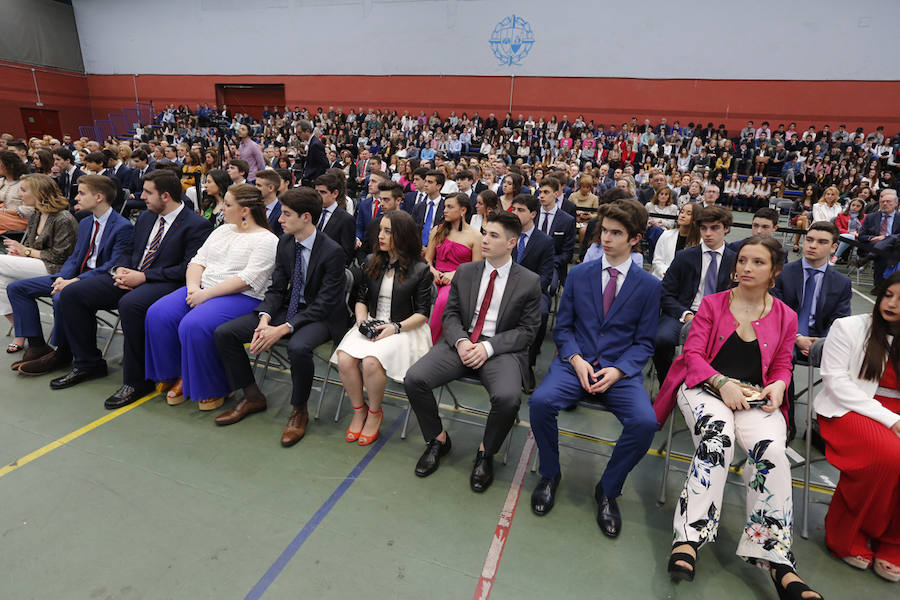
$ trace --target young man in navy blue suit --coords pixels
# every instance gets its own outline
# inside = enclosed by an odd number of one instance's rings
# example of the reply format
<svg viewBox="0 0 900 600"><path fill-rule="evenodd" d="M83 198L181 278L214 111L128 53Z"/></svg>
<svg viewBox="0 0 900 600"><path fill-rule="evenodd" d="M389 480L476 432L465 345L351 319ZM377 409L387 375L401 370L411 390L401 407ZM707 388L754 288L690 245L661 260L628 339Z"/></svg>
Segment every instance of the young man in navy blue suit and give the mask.
<svg viewBox="0 0 900 600"><path fill-rule="evenodd" d="M71 349L66 339L59 309L62 291L71 284L99 276L115 266L123 264L132 251L133 226L129 221L114 211L110 206L116 197L117 184L108 177L97 175L83 175L78 182L77 207L88 214L79 224L75 250L57 274L15 281L7 287L8 298L13 308L16 335L28 338L29 347L22 360L12 365L22 374L32 376L42 375L69 365L72 359ZM44 340L36 297L53 297L55 327L53 336L57 349L53 350Z"/></svg>
<svg viewBox="0 0 900 600"><path fill-rule="evenodd" d="M654 359L660 385L663 381L672 363L683 325L692 319L702 300L707 295L726 290L732 285L731 274L736 254L726 246L724 239L732 224L731 211L719 206L702 207L694 220L699 226L701 233L701 245L678 251L662 282L661 315L659 321Z"/></svg>
<svg viewBox="0 0 900 600"><path fill-rule="evenodd" d="M372 219L383 214L380 209L379 184L388 180L386 174L379 170L371 169L368 180L368 195L360 201L356 208L356 247L359 248L365 238L366 232Z"/></svg>
<svg viewBox="0 0 900 600"><path fill-rule="evenodd" d="M266 216L269 227L275 235L280 236L283 232L282 226L279 220L282 213L282 207L277 195L281 186L283 181L280 175L274 169L266 169L255 172L255 185L260 191L263 197L263 203L265 204Z"/></svg>
<svg viewBox="0 0 900 600"><path fill-rule="evenodd" d="M542 180L539 193L541 209L536 221L539 230L549 235L554 242L555 250L554 259L559 285L564 285L569 264L572 260L576 238L576 226L574 217L561 209L557 202L557 195L560 189L560 183L556 178L547 177Z"/></svg>
<svg viewBox="0 0 900 600"><path fill-rule="evenodd" d="M512 252L512 260L540 276L541 282L541 323L536 336L529 349L529 371L526 375L525 393L531 393L535 387L534 366L546 333L550 304L550 288L554 274L554 245L552 239L535 227L535 219L539 209L539 203L536 197L526 194L520 194L514 198L512 205L513 212L519 219L522 224L522 232L517 245Z"/></svg>
<svg viewBox="0 0 900 600"><path fill-rule="evenodd" d="M54 164L59 170L59 175L56 179L58 185L62 193L69 201L70 209L73 209L77 201L76 199L78 191L77 181L84 173L78 166L74 165L74 156L70 150L61 147L53 149Z"/></svg>
<svg viewBox="0 0 900 600"><path fill-rule="evenodd" d="M425 178L429 170L427 167L416 167L413 172L412 184L413 190L406 193L403 200L402 205L403 210L412 215L416 207L428 197L425 191Z"/></svg>
<svg viewBox="0 0 900 600"><path fill-rule="evenodd" d="M146 379L144 368L145 314L150 305L163 296L183 286L187 265L213 229L209 221L186 207L181 201L181 184L177 177L166 169L145 174L141 198L148 207L136 221L132 254L109 270L66 287L60 294L58 312L61 326L74 357L72 371L50 382L52 389L63 389L106 374L106 363L97 347L96 320L95 315L98 310L118 310L124 335L123 350L123 386L105 401L106 409L116 409L131 403L154 389L154 383Z"/></svg>
<svg viewBox="0 0 900 600"><path fill-rule="evenodd" d="M595 397L615 414L624 428L594 495L599 503L597 521L606 536L617 537L621 529L621 517L616 501L628 474L650 448L657 425L650 399L643 385L642 370L652 354L659 310L660 284L656 278L634 264L631 258L632 247L640 243L647 221L647 210L628 202L618 202L600 207L602 259L581 264L572 269L560 303L554 335L558 351L548 373L530 399L530 419L540 457L540 480L532 495L532 510L541 517L552 509L561 475L559 459L557 417L559 411L575 404L585 396Z"/></svg>
<svg viewBox="0 0 900 600"><path fill-rule="evenodd" d="M426 173L423 190L426 194L425 198L414 207L412 215L420 230L422 236L423 248L427 247L431 229L440 222L443 216L444 199L441 195L441 190L445 182L445 175L439 170L430 170Z"/></svg>
<svg viewBox="0 0 900 600"><path fill-rule="evenodd" d="M803 242L803 256L801 260L788 263L776 278L772 294L781 300L798 314L798 330L795 346L795 359L806 357L812 344L816 339L826 337L835 319L851 315L852 282L849 277L836 271L829 263L829 257L836 250L840 237L840 232L834 224L826 221L817 221L809 226ZM793 439L796 432L794 416L794 385L792 380L788 390L788 440Z"/></svg>

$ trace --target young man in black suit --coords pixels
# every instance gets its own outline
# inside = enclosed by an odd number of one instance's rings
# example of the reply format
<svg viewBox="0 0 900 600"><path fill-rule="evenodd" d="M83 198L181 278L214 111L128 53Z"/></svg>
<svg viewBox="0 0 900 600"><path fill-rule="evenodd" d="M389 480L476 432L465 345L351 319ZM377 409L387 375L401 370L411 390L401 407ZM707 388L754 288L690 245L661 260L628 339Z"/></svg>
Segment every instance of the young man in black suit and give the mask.
<svg viewBox="0 0 900 600"><path fill-rule="evenodd" d="M816 339L826 337L835 319L851 315L852 282L848 276L840 273L830 266L829 257L836 249L841 235L835 224L825 221L817 221L809 226L803 241L803 256L801 260L788 263L776 278L772 293L798 314L798 329L795 346L795 360L804 361L812 344ZM792 380L788 388L788 440L793 439L796 432L794 416L794 385Z"/></svg>
<svg viewBox="0 0 900 600"><path fill-rule="evenodd" d="M378 241L381 220L389 211L401 208L401 203L403 195L402 187L397 183L390 181L382 181L378 186L378 196L380 207L379 214L369 222L362 244L356 251L356 255L360 266L364 263L367 256L375 251L375 246Z"/></svg>
<svg viewBox="0 0 900 600"><path fill-rule="evenodd" d="M106 373L106 363L97 347L95 315L97 311L118 309L124 335L123 352L123 386L105 401L106 409L115 409L130 404L153 389L153 383L146 379L144 369L145 314L150 305L163 296L183 286L187 265L212 230L211 222L187 208L181 202L181 182L168 170L148 172L144 177L142 198L147 207L135 224L133 249L128 260L97 276L77 281L62 290L59 300L59 324L63 329L74 358L71 372L50 382L53 389L64 389L91 378L96 372Z"/></svg>
<svg viewBox="0 0 900 600"><path fill-rule="evenodd" d="M272 232L279 236L283 233L282 227L279 220L282 212L281 204L277 195L283 181L280 175L274 169L265 169L256 172L254 184L260 190L265 208L267 221Z"/></svg>
<svg viewBox="0 0 900 600"><path fill-rule="evenodd" d="M296 444L304 437L308 421L307 405L315 370L313 356L315 348L331 339L337 343L346 331L350 317L345 302L344 253L340 246L327 235L317 233L316 226L323 210L321 196L312 188L303 187L289 190L282 197L282 224L285 232L279 242L272 282L262 301L254 312L220 325L215 332L216 347L228 374L231 390L243 389L244 395L238 405L215 418L217 425L230 425L238 422L250 414L266 410L268 402L256 383L244 344L250 342L250 354L262 354L286 336L293 385L291 397L292 411L280 442L285 448Z"/></svg>
<svg viewBox="0 0 900 600"><path fill-rule="evenodd" d="M535 227L535 220L540 206L536 197L526 194L520 194L513 199L512 211L519 219L522 225L522 232L516 247L512 252L512 257L515 262L535 273L541 278L541 324L529 349L529 371L526 376L525 392L529 393L534 390L536 383L534 369L541 345L545 337L550 307L550 288L554 275L554 244L550 237Z"/></svg>
<svg viewBox="0 0 900 600"><path fill-rule="evenodd" d="M555 251L554 259L558 283L564 285L568 267L573 255L576 237L576 231L575 218L558 207L557 196L561 187L558 179L548 176L542 180L539 193L541 209L536 222L539 230L550 236L554 243Z"/></svg>
<svg viewBox="0 0 900 600"><path fill-rule="evenodd" d="M417 167L413 172L413 191L407 192L404 197L402 207L406 212L412 215L419 204L425 201L428 195L425 191L425 178L429 170L427 167Z"/></svg>
<svg viewBox="0 0 900 600"><path fill-rule="evenodd" d="M63 147L53 149L54 164L59 170L59 175L56 179L58 185L63 195L69 202L70 210L74 210L78 189L77 181L84 173L79 167L73 164L74 156L71 151Z"/></svg>
<svg viewBox="0 0 900 600"><path fill-rule="evenodd" d="M314 188L319 193L323 203L323 209L316 228L323 232L340 245L346 255L346 264L350 263L355 253L355 218L338 205L337 200L343 193L343 187L337 177L331 173L326 173L316 178L314 182Z"/></svg>
<svg viewBox="0 0 900 600"><path fill-rule="evenodd" d="M725 245L724 239L733 222L731 212L721 206L709 206L701 209L694 220L699 226L702 240L700 245L677 252L662 282L661 311L656 340L654 360L660 385L672 364L683 324L690 322L705 296L731 288L731 273L736 254Z"/></svg>

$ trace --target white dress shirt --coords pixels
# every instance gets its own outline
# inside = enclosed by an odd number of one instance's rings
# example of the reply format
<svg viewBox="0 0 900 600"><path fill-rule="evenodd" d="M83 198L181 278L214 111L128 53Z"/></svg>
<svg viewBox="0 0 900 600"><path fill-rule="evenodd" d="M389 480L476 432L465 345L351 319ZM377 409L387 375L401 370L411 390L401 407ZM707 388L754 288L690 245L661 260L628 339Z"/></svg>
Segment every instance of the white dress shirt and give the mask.
<svg viewBox="0 0 900 600"><path fill-rule="evenodd" d="M703 242L701 242L701 270L698 288L691 305L691 312L696 313L704 296L704 287L706 274L710 264L711 258L707 253L712 250ZM718 255L717 262L717 269L721 269L725 246L724 241L721 246L715 251ZM686 313L681 316L683 322Z"/></svg>
<svg viewBox="0 0 900 600"><path fill-rule="evenodd" d="M556 214L559 209L555 204L549 211L542 206L538 218L537 226L542 232L544 229L544 219L547 218L548 220L546 228L546 233L549 235L552 230L553 222Z"/></svg>
<svg viewBox="0 0 900 600"><path fill-rule="evenodd" d="M110 206L105 213L98 218L97 216L91 217L97 222L99 222L99 227L97 230L95 238L92 230L91 236L94 240L94 244L92 253L86 264L88 268L92 269L96 268L98 254L105 228L108 221L112 213L112 209Z"/></svg>
<svg viewBox="0 0 900 600"><path fill-rule="evenodd" d="M633 260L630 254L621 263L614 265L609 262L606 255L601 258L603 270L602 275L601 290L605 290L610 278L610 275L608 270L610 267L618 269L618 276L616 286L616 294L620 293L626 277L633 261Z"/></svg>
<svg viewBox="0 0 900 600"><path fill-rule="evenodd" d="M318 224L320 228L324 228L327 224L334 211L337 207L337 203L333 203L330 207L323 207L322 212L320 218L319 224Z"/></svg>
<svg viewBox="0 0 900 600"><path fill-rule="evenodd" d="M511 256L504 265L498 268L491 299L482 329L482 336L489 338L495 336L501 302L512 264ZM480 284L471 324L468 333L472 333L477 322L481 305L488 286L491 273L496 269L485 259L485 265ZM489 341L484 341L483 343L489 359L495 353Z"/></svg>
<svg viewBox="0 0 900 600"><path fill-rule="evenodd" d="M154 224L148 237L144 252L138 266L142 264L148 253L153 240L160 225L160 220L162 220L165 224L162 235L160 239L160 244L171 228L173 222L184 208L184 203L178 203L178 207L167 215L158 217Z"/></svg>

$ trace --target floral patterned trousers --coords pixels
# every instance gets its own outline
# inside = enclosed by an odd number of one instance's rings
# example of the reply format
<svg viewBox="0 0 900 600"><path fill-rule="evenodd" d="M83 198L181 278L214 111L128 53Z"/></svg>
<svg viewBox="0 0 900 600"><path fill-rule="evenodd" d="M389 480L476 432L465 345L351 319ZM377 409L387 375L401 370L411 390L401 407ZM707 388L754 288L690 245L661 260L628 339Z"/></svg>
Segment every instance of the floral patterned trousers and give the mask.
<svg viewBox="0 0 900 600"><path fill-rule="evenodd" d="M736 442L748 453L748 460L743 470L743 478L746 485L746 520L736 553L749 562L766 561L770 563L794 565L792 547L792 514L793 508L790 465L785 453L786 423L781 411L767 413L758 408L733 412L721 400L697 387L687 389L683 384L677 394L677 401L692 435L696 450L674 516L674 542L690 541L702 545L715 540L726 482Z"/></svg>

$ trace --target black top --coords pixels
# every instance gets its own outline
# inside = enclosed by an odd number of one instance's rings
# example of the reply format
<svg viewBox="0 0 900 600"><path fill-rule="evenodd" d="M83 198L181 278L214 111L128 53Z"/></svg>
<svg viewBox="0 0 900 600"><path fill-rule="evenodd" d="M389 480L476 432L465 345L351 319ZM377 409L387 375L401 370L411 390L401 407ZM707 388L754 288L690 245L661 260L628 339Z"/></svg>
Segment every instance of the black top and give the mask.
<svg viewBox="0 0 900 600"><path fill-rule="evenodd" d="M710 364L718 372L731 378L758 386L763 386L761 355L758 340L748 342L741 339L736 330L725 342Z"/></svg>
<svg viewBox="0 0 900 600"><path fill-rule="evenodd" d="M677 237L676 245L675 250L676 252L681 250L684 249L686 242L686 236L680 235L680 233Z"/></svg>

